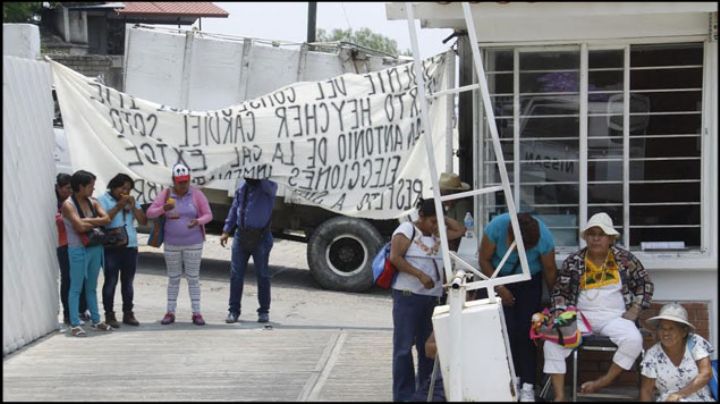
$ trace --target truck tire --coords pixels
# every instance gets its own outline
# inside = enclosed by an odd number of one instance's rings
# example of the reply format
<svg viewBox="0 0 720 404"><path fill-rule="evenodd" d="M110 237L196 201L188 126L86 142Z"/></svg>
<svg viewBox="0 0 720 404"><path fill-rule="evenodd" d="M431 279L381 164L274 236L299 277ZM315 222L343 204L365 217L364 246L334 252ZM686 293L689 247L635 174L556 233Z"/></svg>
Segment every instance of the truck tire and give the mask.
<svg viewBox="0 0 720 404"><path fill-rule="evenodd" d="M372 261L375 254L383 244L383 240L379 232L368 221L351 217L338 216L323 222L313 233L308 241L307 258L311 274L318 284L324 288L343 291L360 292L370 289L372 285Z"/></svg>

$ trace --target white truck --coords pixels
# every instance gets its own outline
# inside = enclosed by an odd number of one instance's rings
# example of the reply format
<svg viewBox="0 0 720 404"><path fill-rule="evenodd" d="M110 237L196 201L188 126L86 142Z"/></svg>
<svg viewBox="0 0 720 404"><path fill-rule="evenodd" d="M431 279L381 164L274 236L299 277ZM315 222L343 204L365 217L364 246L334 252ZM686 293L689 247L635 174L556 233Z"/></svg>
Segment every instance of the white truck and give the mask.
<svg viewBox="0 0 720 404"><path fill-rule="evenodd" d="M124 92L174 108L195 111L217 109L266 94L291 83L326 79L346 73L365 73L384 69L412 60L395 58L356 46L341 43L330 46L330 52L311 50L307 44L292 44L203 33L195 30L181 32L177 30L135 26L126 31ZM307 242L307 258L312 276L324 288L348 291L365 291L372 286L371 262L376 252L389 237L397 225L397 220L371 220L347 217L304 203L290 191L280 187L274 208L271 229L275 236ZM207 229L211 232L220 232L237 185L233 184L225 188L204 187L204 191L210 200L215 220ZM139 179L134 186L139 194L147 194L141 187L154 186Z"/></svg>

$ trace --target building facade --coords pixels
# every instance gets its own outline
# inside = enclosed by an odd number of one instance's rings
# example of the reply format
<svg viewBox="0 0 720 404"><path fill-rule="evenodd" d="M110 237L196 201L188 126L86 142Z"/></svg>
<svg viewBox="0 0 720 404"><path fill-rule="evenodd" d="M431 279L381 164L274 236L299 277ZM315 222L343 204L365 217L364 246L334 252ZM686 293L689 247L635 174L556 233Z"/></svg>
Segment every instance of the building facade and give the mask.
<svg viewBox="0 0 720 404"><path fill-rule="evenodd" d="M570 253L585 245L578 232L595 212L608 212L622 237L618 243L633 252L649 270L655 285L655 311L662 302L679 301L687 307L698 330L718 348L718 258L717 3L690 2L558 3L530 2L471 2L471 6L498 131L516 206L542 217L556 238L558 265ZM460 149L466 160L459 170L462 178L480 188L501 182L480 95L477 91L459 104ZM458 44L460 85L477 83L460 3L417 3L415 13L423 28L454 28L459 35ZM476 212L482 225L507 208L501 192L477 198ZM404 3L387 3L388 19L405 19Z"/></svg>

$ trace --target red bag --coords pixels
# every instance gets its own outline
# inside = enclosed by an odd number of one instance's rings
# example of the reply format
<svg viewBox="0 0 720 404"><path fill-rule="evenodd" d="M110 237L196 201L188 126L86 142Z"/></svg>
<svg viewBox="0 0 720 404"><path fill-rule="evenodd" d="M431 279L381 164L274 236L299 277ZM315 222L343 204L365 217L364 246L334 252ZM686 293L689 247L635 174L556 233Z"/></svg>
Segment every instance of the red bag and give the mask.
<svg viewBox="0 0 720 404"><path fill-rule="evenodd" d="M383 289L389 289L392 285L397 274L397 270L391 262L389 258L391 247L391 242L388 242L380 249L373 260L372 267L374 284ZM414 225L411 240L415 238L415 228Z"/></svg>

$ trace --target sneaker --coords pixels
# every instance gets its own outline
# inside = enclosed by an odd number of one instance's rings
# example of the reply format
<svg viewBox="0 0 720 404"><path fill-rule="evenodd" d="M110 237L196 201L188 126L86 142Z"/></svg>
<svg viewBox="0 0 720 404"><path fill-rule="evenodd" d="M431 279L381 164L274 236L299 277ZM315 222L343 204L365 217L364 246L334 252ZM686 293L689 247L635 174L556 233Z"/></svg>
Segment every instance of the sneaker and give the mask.
<svg viewBox="0 0 720 404"><path fill-rule="evenodd" d="M124 311L122 323L134 326L139 326L140 324L136 319L133 312L129 311L130 312L125 312Z"/></svg>
<svg viewBox="0 0 720 404"><path fill-rule="evenodd" d="M258 316L258 322L261 323L265 323L269 322L269 313L259 313Z"/></svg>
<svg viewBox="0 0 720 404"><path fill-rule="evenodd" d="M522 388L520 391L520 400L518 401L525 402L535 402L535 398L534 387L532 384L528 383L523 383Z"/></svg>
<svg viewBox="0 0 720 404"><path fill-rule="evenodd" d="M86 322L91 320L91 315L86 311L84 312L79 314L80 321L81 320L82 320Z"/></svg>
<svg viewBox="0 0 720 404"><path fill-rule="evenodd" d="M111 327L116 328L120 328L120 323L118 322L114 312L109 312L105 313L105 323L109 324Z"/></svg>
<svg viewBox="0 0 720 404"><path fill-rule="evenodd" d="M233 323L237 322L239 317L239 313L228 312L228 314L225 321L227 323Z"/></svg>
<svg viewBox="0 0 720 404"><path fill-rule="evenodd" d="M205 325L205 322L201 314L199 313L193 313L192 317L192 321L195 325L199 325L200 326Z"/></svg>
<svg viewBox="0 0 720 404"><path fill-rule="evenodd" d="M97 331L112 331L113 329L110 325L104 322L99 322L97 323L93 323L91 327L93 329Z"/></svg>
<svg viewBox="0 0 720 404"><path fill-rule="evenodd" d="M76 326L71 328L71 335L74 337L86 337L86 334L84 330L80 326Z"/></svg>
<svg viewBox="0 0 720 404"><path fill-rule="evenodd" d="M175 321L175 317L174 313L170 312L167 312L161 321L161 324L166 325L174 322Z"/></svg>

